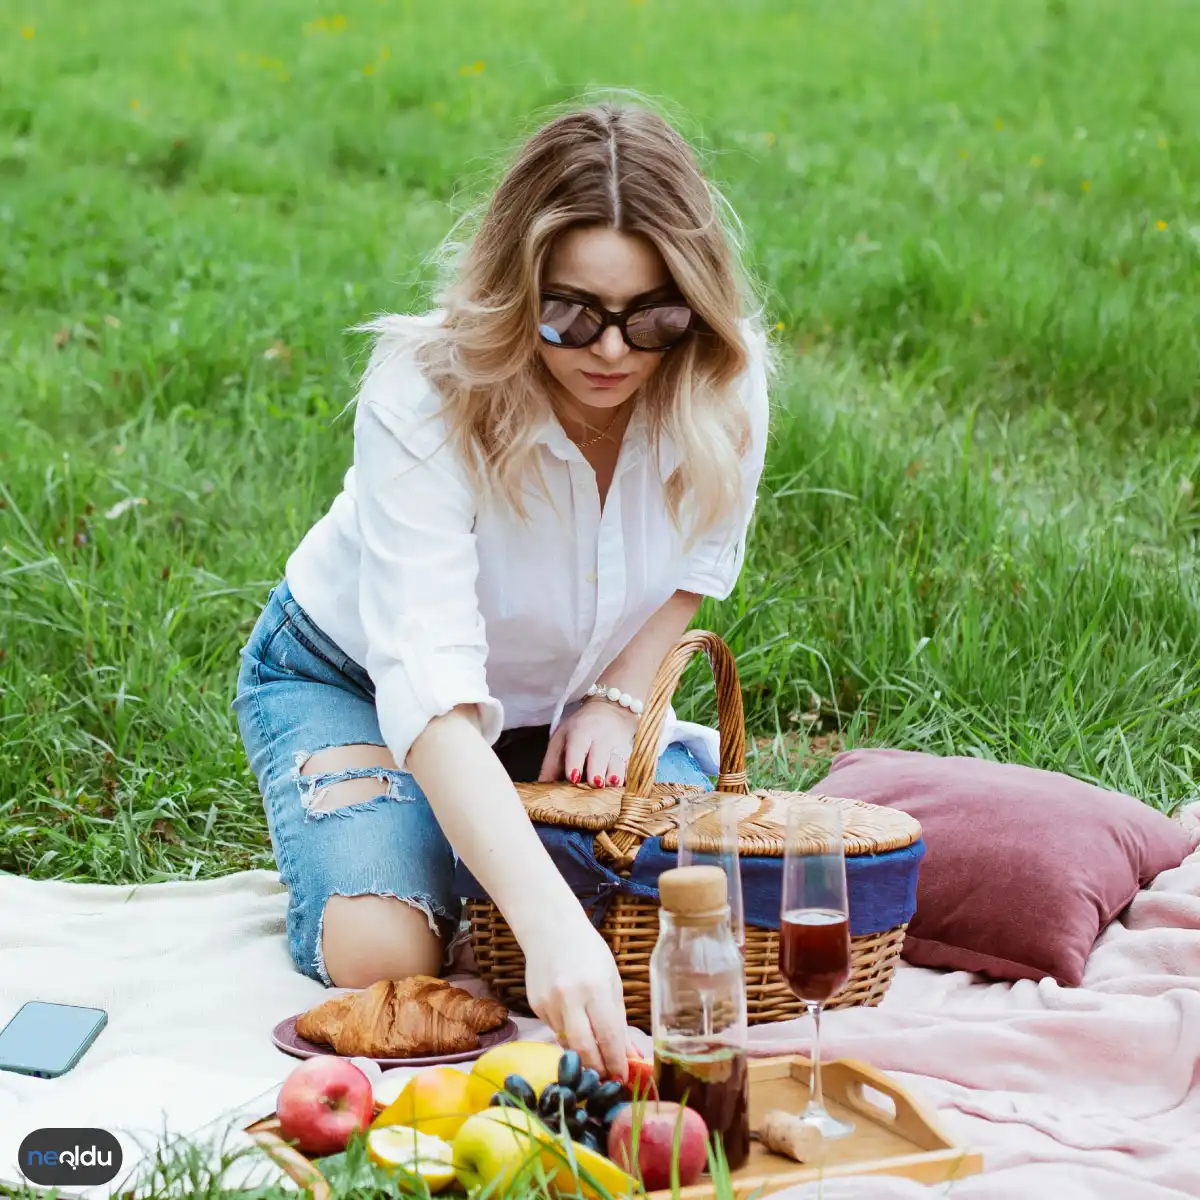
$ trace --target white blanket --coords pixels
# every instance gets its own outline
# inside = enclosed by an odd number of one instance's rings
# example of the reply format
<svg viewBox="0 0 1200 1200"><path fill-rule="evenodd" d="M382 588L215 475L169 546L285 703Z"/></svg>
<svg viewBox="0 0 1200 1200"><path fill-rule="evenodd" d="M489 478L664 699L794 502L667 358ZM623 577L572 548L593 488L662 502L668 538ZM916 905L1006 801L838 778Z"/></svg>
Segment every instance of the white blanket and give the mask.
<svg viewBox="0 0 1200 1200"><path fill-rule="evenodd" d="M1082 989L1069 990L1052 983L988 984L971 975L903 967L880 1008L833 1011L822 1026L827 1053L862 1059L890 1072L941 1115L953 1136L985 1153L985 1174L955 1183L949 1193L964 1200L1125 1198L1169 1200L1200 1196L1200 859L1197 852L1178 870L1165 873L1097 943ZM99 1126L120 1134L128 1166L156 1135L219 1137L228 1151L240 1145L232 1131L273 1110L276 1089L296 1063L270 1041L274 1024L322 999L324 989L292 968L284 936L285 893L274 873L256 870L209 881L128 887L38 882L0 874L0 1025L30 999L97 1005L109 1012L109 1024L73 1072L54 1081L0 1072L0 1181L17 1182L16 1149L27 1132L42 1127ZM927 1196L930 1191L901 1180L824 1184L823 1198ZM754 1029L754 1041L763 1050L807 1049L808 1027L803 1021ZM520 1021L522 1037L548 1037L534 1021ZM245 1160L237 1182L259 1179ZM781 1195L793 1200L819 1193L801 1188ZM1200 830L1200 804L1185 817Z"/></svg>
<svg viewBox="0 0 1200 1200"><path fill-rule="evenodd" d="M127 887L60 883L0 875L0 1026L29 999L98 1006L108 1012L108 1024L74 1070L57 1079L39 1079L0 1071L0 1181L18 1182L17 1150L26 1133L42 1127L101 1127L117 1134L128 1169L156 1139L192 1133L249 1102L257 1117L271 1112L278 1085L297 1061L274 1048L270 1034L276 1022L319 1001L325 989L292 969L284 937L286 894L273 871L242 872L216 880Z"/></svg>

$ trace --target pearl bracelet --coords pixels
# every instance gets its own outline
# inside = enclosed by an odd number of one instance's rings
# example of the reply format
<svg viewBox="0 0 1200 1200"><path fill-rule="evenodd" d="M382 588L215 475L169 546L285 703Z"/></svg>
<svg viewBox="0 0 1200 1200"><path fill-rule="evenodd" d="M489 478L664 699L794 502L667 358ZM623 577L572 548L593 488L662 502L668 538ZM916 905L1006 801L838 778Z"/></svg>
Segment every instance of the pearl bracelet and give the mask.
<svg viewBox="0 0 1200 1200"><path fill-rule="evenodd" d="M586 697L598 697L620 705L636 715L643 713L644 704L642 700L633 698L616 687L606 687L600 683L594 683L587 689Z"/></svg>

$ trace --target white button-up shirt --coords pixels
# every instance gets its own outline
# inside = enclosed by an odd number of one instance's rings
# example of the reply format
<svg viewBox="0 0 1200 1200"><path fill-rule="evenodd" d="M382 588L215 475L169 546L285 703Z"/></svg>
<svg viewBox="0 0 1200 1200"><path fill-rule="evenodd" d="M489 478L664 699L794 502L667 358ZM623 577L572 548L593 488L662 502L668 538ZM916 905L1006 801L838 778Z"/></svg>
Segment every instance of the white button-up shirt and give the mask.
<svg viewBox="0 0 1200 1200"><path fill-rule="evenodd" d="M742 505L728 520L686 550L667 510L662 487L675 465L674 448L664 436L656 462L643 409L634 405L602 512L593 468L552 416L538 432L538 452L553 507L532 478L524 486L528 525L499 500L481 501L449 439L440 396L408 353L396 353L396 334L383 333L358 398L354 430L354 459L341 493L288 560L286 576L293 595L313 621L374 680L380 730L397 763L405 767L409 749L428 721L460 704L477 704L484 736L492 743L505 728L559 723L653 614L679 589L723 599L730 594L742 567L746 534L765 457L768 417L765 342L747 335L751 363L735 389L751 418L751 443L742 467ZM710 773L718 771L716 731L677 720L670 711L658 746L684 741Z"/></svg>

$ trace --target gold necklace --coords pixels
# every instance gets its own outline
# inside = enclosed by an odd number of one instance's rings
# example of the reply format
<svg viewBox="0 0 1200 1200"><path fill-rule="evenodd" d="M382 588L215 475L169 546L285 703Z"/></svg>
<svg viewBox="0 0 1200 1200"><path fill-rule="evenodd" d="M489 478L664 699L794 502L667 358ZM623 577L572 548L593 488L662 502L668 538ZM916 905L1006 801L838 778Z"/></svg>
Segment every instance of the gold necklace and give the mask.
<svg viewBox="0 0 1200 1200"><path fill-rule="evenodd" d="M623 404L617 406L609 420L602 430L593 437L583 441L578 441L572 437L571 439L579 449L587 448L603 439L616 422L620 415Z"/></svg>

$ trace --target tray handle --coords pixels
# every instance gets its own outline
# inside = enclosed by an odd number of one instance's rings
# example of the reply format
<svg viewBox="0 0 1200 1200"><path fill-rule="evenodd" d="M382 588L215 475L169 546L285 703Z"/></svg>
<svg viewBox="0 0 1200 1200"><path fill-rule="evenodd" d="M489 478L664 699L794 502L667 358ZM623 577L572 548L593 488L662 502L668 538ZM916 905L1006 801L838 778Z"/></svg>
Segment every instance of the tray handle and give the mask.
<svg viewBox="0 0 1200 1200"><path fill-rule="evenodd" d="M699 651L704 651L713 673L717 700L720 743L720 772L716 784L716 791L748 795L744 714L741 689L734 655L718 634L702 630L691 630L668 652L657 672L636 731L626 775L619 816L610 836L617 853L626 855L649 835L646 823L656 808L651 796L657 768L656 750L667 710L685 669Z"/></svg>
<svg viewBox="0 0 1200 1200"><path fill-rule="evenodd" d="M855 1060L841 1059L823 1063L822 1073L823 1088L827 1096L925 1149L949 1148L953 1144L942 1131L935 1115L919 1103L900 1086L884 1074L865 1063ZM867 1088L886 1096L893 1103L891 1111L864 1094Z"/></svg>

